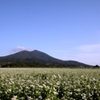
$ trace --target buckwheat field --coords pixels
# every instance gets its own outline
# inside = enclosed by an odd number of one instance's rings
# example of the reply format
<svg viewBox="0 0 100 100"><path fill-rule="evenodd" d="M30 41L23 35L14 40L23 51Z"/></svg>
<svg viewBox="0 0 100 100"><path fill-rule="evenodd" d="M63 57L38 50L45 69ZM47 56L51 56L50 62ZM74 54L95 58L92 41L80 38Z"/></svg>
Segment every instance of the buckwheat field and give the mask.
<svg viewBox="0 0 100 100"><path fill-rule="evenodd" d="M100 69L71 69L66 68L59 69L55 68L49 69L51 68L18 68L1 68L0 71L0 100L100 100Z"/></svg>

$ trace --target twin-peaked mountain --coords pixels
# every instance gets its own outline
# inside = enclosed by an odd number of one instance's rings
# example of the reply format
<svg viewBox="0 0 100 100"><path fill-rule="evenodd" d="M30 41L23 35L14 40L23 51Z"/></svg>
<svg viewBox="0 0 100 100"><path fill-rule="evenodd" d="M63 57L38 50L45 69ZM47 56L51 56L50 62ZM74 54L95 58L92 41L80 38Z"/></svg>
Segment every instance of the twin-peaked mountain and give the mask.
<svg viewBox="0 0 100 100"><path fill-rule="evenodd" d="M75 61L66 61L60 60L50 56L47 54L37 50L35 50L30 52L28 51L23 51L10 55L2 57L0 57L0 63L1 67L89 67L91 66Z"/></svg>

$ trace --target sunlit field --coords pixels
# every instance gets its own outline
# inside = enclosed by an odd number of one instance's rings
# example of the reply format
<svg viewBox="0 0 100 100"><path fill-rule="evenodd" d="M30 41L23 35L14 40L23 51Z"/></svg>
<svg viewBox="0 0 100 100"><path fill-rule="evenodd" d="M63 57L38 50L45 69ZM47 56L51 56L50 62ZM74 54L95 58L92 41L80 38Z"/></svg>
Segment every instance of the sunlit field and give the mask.
<svg viewBox="0 0 100 100"><path fill-rule="evenodd" d="M59 69L55 68L42 68L44 69L40 68L19 68L1 68L0 71L0 100L100 100L100 69L73 69L63 68Z"/></svg>

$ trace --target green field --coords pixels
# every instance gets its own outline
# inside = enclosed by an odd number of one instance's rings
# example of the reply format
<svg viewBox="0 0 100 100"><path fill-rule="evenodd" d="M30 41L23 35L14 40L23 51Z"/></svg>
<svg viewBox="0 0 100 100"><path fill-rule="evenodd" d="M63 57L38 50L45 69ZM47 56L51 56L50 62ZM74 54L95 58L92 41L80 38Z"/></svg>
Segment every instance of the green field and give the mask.
<svg viewBox="0 0 100 100"><path fill-rule="evenodd" d="M60 69L54 68L50 69L50 68L28 68L11 68L1 68L0 71L0 100L100 100L100 69L78 69L58 68Z"/></svg>

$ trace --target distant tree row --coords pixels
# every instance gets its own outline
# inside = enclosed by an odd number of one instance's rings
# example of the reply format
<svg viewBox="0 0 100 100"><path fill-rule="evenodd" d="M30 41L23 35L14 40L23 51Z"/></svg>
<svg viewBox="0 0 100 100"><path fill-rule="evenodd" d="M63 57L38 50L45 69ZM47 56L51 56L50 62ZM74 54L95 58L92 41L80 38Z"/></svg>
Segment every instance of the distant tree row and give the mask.
<svg viewBox="0 0 100 100"><path fill-rule="evenodd" d="M92 68L100 68L100 66L98 65L96 65Z"/></svg>

